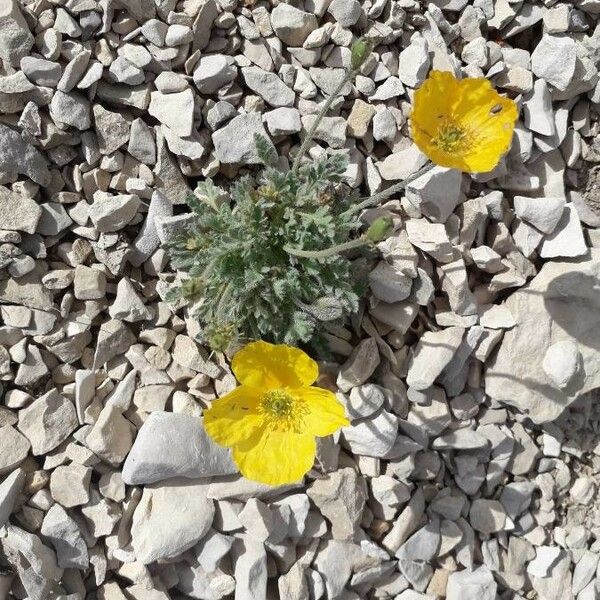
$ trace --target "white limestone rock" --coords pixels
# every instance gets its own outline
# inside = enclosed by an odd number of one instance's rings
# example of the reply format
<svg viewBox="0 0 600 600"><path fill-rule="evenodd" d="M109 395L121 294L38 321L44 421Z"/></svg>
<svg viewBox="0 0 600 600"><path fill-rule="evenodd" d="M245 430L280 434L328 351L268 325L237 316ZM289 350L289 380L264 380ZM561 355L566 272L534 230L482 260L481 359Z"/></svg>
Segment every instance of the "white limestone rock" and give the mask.
<svg viewBox="0 0 600 600"><path fill-rule="evenodd" d="M547 349L542 362L542 366L545 372L553 383L562 389L566 388L579 371L581 360L578 344L570 340L559 342L553 344Z"/></svg>
<svg viewBox="0 0 600 600"><path fill-rule="evenodd" d="M394 268L394 266L382 259L377 265L368 275L370 289L375 297L385 302L390 303L398 302L406 299L410 294L413 285L413 281L410 277Z"/></svg>
<svg viewBox="0 0 600 600"><path fill-rule="evenodd" d="M435 222L445 223L461 200L462 173L458 170L441 167L435 167L409 184L406 189L406 198L425 216Z"/></svg>
<svg viewBox="0 0 600 600"><path fill-rule="evenodd" d="M574 39L568 36L556 36L545 33L531 55L531 66L534 74L559 90L566 90L575 75L577 56L577 45Z"/></svg>
<svg viewBox="0 0 600 600"><path fill-rule="evenodd" d="M94 201L89 207L90 218L99 232L112 232L119 231L125 227L136 215L141 202L139 196L132 194L127 194L111 195L101 192L94 193Z"/></svg>
<svg viewBox="0 0 600 600"><path fill-rule="evenodd" d="M42 210L38 203L33 199L21 194L16 194L4 186L0 186L0 229L11 231L22 231L31 234L35 233L40 219L42 215Z"/></svg>
<svg viewBox="0 0 600 600"><path fill-rule="evenodd" d="M261 115L257 113L249 113L239 115L233 119L224 127L216 131L212 135L216 156L224 164L238 163L243 164L260 164L260 159L257 153L255 139L255 135L260 135L272 145L269 137L263 125Z"/></svg>
<svg viewBox="0 0 600 600"><path fill-rule="evenodd" d="M450 362L461 344L465 331L462 327L449 327L441 330L425 332L420 339L409 362L407 378L408 385L416 390L427 390Z"/></svg>
<svg viewBox="0 0 600 600"><path fill-rule="evenodd" d="M550 234L555 230L563 215L566 202L564 198L532 198L521 196L514 196L514 203L515 213L522 219L532 225L541 232L546 234Z"/></svg>
<svg viewBox="0 0 600 600"><path fill-rule="evenodd" d="M101 411L96 421L86 437L86 444L98 457L112 465L117 466L123 462L131 449L133 442L132 424L123 416L120 407L107 403Z"/></svg>
<svg viewBox="0 0 600 600"><path fill-rule="evenodd" d="M57 555L58 566L67 569L87 569L89 565L88 549L79 527L75 520L67 514L60 504L54 503L44 517L40 531L42 535L52 543Z"/></svg>
<svg viewBox="0 0 600 600"><path fill-rule="evenodd" d="M287 86L276 74L264 70L255 66L242 68L242 75L246 84L249 88L260 96L269 104L274 107L288 107L293 106L295 99L295 95L292 89Z"/></svg>
<svg viewBox="0 0 600 600"><path fill-rule="evenodd" d="M317 506L322 514L331 522L333 538L337 540L348 540L353 539L359 528L367 496L366 482L353 468L344 468L329 474L325 479L315 480L307 492L308 496Z"/></svg>
<svg viewBox="0 0 600 600"><path fill-rule="evenodd" d="M31 447L29 440L11 425L7 424L0 428L0 474L9 473L19 466L27 456Z"/></svg>
<svg viewBox="0 0 600 600"><path fill-rule="evenodd" d="M389 453L393 446L397 436L398 430L398 418L390 412L383 410L374 417L356 423L342 429L343 437L353 454L363 456L370 456L378 458L383 458Z"/></svg>
<svg viewBox="0 0 600 600"><path fill-rule="evenodd" d="M315 15L301 10L289 4L281 3L274 8L271 13L271 24L278 38L284 43L289 46L300 47L304 42L310 33L318 27L318 23Z"/></svg>
<svg viewBox="0 0 600 600"><path fill-rule="evenodd" d="M158 560L175 557L196 544L208 532L214 516L214 502L207 498L208 484L179 478L173 478L166 484L145 486L141 499L134 512L131 527L131 543L137 560L143 564L149 564Z"/></svg>
<svg viewBox="0 0 600 600"><path fill-rule="evenodd" d="M28 23L22 15L19 0L5 0L0 7L0 58L13 67L18 67L22 58L28 55L34 43L34 38L29 29Z"/></svg>
<svg viewBox="0 0 600 600"><path fill-rule="evenodd" d="M56 389L52 389L25 408L19 411L18 429L28 438L31 444L33 454L37 456L48 453L64 441L78 426L78 421L75 407L72 402L60 394Z"/></svg>
<svg viewBox="0 0 600 600"><path fill-rule="evenodd" d="M135 485L157 482L174 477L182 477L191 479L237 473L237 468L232 461L230 450L217 445L206 433L200 419L189 415L156 411L150 414L139 431L132 448L124 464L122 476L125 483Z"/></svg>
<svg viewBox="0 0 600 600"><path fill-rule="evenodd" d="M570 257L576 257L585 255L588 251L588 247L584 238L581 223L575 207L571 202L565 206L561 217L552 233L543 241L540 250L540 257L545 258Z"/></svg>
<svg viewBox="0 0 600 600"><path fill-rule="evenodd" d="M580 395L600 386L600 364L597 350L599 346L597 328L599 310L598 297L594 290L600 285L600 251L592 248L589 258L583 258L576 262L549 262L544 265L537 276L521 289L512 294L505 303L517 322L517 326L506 332L497 352L487 364L486 379L486 393L493 399L515 407L527 413L534 422L541 423L554 420L572 402ZM569 341L577 345L581 358L579 375L574 377L565 388L561 388L549 378L542 365L547 351L555 343Z"/></svg>
<svg viewBox="0 0 600 600"><path fill-rule="evenodd" d="M348 392L353 388L366 382L372 374L380 362L380 358L377 344L374 338L366 338L358 344L349 358L341 368L337 380L337 384L342 392Z"/></svg>
<svg viewBox="0 0 600 600"><path fill-rule="evenodd" d="M456 571L449 576L446 591L446 600L495 600L496 596L497 585L490 570L487 566L483 565L474 570L468 569L460 571Z"/></svg>

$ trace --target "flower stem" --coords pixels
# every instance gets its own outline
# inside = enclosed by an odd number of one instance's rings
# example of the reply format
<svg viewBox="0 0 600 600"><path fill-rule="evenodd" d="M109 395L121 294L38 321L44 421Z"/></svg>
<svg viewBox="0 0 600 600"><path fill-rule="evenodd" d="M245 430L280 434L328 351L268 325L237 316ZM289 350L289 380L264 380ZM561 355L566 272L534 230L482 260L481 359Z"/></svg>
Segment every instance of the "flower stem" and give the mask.
<svg viewBox="0 0 600 600"><path fill-rule="evenodd" d="M302 258L311 258L316 259L327 258L341 253L345 251L349 250L370 244L372 242L363 236L363 237L321 250L305 250L292 247L288 245L284 246L283 250L290 255Z"/></svg>
<svg viewBox="0 0 600 600"><path fill-rule="evenodd" d="M351 207L342 214L345 216L359 212L364 209L390 197L391 196L404 189L412 182L428 172L435 166L433 162L427 162L420 170L406 178L406 179L372 196L364 198L357 204Z"/></svg>
<svg viewBox="0 0 600 600"><path fill-rule="evenodd" d="M322 120L329 110L333 103L347 83L353 79L357 72L355 69L349 69L344 77L332 93L327 99L317 116L313 124L306 135L296 156L293 163L292 171L296 172L300 166L302 158L306 152L309 145L313 139Z"/></svg>

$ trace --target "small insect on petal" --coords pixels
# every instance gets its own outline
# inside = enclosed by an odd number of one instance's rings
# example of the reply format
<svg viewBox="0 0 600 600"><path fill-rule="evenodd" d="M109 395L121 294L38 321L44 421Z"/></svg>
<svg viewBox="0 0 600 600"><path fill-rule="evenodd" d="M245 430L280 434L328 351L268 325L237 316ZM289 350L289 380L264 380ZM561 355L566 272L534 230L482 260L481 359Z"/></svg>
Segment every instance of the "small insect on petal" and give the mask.
<svg viewBox="0 0 600 600"><path fill-rule="evenodd" d="M489 172L495 168L503 155L509 150L519 109L514 101L497 93L486 78L470 78L458 80L450 72L432 71L429 77L415 93L411 122L411 130L415 144L435 164L472 173Z"/></svg>

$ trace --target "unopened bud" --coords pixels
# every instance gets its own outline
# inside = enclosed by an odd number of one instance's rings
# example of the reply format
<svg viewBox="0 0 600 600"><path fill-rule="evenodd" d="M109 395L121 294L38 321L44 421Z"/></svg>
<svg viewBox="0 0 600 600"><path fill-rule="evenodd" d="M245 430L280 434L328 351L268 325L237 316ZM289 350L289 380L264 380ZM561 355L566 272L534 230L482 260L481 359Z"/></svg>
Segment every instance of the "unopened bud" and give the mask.
<svg viewBox="0 0 600 600"><path fill-rule="evenodd" d="M386 238L392 230L393 226L393 221L391 217L383 216L376 219L370 226L365 234L365 237L372 242L379 242Z"/></svg>
<svg viewBox="0 0 600 600"><path fill-rule="evenodd" d="M373 47L372 42L364 38L360 38L352 45L351 52L351 66L353 70L358 70L364 63L371 54Z"/></svg>
<svg viewBox="0 0 600 600"><path fill-rule="evenodd" d="M195 277L186 280L181 283L181 296L185 299L191 302L195 302L201 299L203 296L205 288L203 280L199 277Z"/></svg>

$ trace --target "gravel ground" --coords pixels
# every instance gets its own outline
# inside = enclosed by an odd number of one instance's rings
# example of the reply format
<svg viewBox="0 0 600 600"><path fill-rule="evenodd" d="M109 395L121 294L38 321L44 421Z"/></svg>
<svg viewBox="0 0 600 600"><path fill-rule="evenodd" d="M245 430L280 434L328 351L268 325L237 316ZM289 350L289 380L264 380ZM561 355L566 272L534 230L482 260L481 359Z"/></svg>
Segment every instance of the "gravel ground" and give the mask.
<svg viewBox="0 0 600 600"><path fill-rule="evenodd" d="M600 511L597 504L600 461L600 273L599 0L463 0L307 0L287 3L253 0L0 0L0 600L174 600L183 598L253 600L437 600L594 600L600 596ZM367 222L382 214L393 216L397 232L379 245L382 257L371 264L368 299L349 324L326 332L336 359L322 364L320 384L337 392L353 423L334 438L319 439L317 462L302 484L272 488L240 478L228 452L208 439L199 417L212 400L236 386L225 356L209 353L194 340L197 326L184 309L163 300L174 275L162 244L188 223L186 198L205 176L222 185L258 164L253 134L268 136L284 157L293 154L320 106L349 66L351 42L362 34L375 42L374 53L325 119L308 153L314 158L330 151L348 155L346 185L375 193L417 171L427 160L411 141L407 122L412 94L433 68L490 80L519 104L521 112L512 148L493 173L471 176L437 167L410 185L404 194L363 215Z"/></svg>

